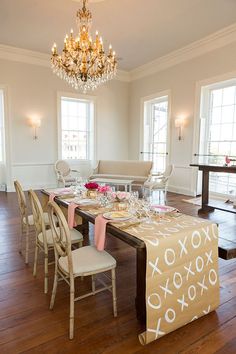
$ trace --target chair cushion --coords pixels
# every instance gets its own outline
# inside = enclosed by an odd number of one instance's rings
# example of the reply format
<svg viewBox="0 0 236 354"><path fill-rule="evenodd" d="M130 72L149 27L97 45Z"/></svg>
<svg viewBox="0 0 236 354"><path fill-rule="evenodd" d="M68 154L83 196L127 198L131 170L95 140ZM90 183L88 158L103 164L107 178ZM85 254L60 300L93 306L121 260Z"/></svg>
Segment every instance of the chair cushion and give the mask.
<svg viewBox="0 0 236 354"><path fill-rule="evenodd" d="M116 267L116 261L110 254L105 251L97 251L96 247L90 246L86 246L72 251L72 255L73 269L74 275L85 275L91 273L98 273L107 270L112 269ZM59 266L64 273L69 273L68 265L68 261L67 257L61 257L59 260Z"/></svg>
<svg viewBox="0 0 236 354"><path fill-rule="evenodd" d="M70 229L71 239L71 244L76 243L83 240L83 236L78 230L74 229L72 229L71 231ZM52 231L51 229L47 229L46 232L47 244L51 246L53 245ZM43 244L43 235L41 232L38 236L38 239L41 244ZM59 228L58 229L59 231Z"/></svg>
<svg viewBox="0 0 236 354"><path fill-rule="evenodd" d="M49 225L49 220L48 213L46 212L44 212L44 221L46 225ZM28 215L28 219L29 225L32 225L30 226L34 225L33 215L31 214L32 215ZM26 219L24 216L23 221L26 225Z"/></svg>

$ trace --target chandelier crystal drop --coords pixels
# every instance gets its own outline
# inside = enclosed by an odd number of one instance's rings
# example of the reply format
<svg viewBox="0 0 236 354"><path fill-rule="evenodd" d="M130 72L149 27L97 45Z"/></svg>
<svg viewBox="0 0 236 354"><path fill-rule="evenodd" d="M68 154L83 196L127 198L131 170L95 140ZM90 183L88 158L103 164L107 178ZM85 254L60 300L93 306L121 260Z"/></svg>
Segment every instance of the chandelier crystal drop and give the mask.
<svg viewBox="0 0 236 354"><path fill-rule="evenodd" d="M90 11L86 6L88 0L83 0L83 7L77 13L77 22L79 31L77 36L73 37L73 30L71 30L70 36L66 35L64 42L64 48L61 55L58 54L57 45L53 44L51 61L53 72L57 74L62 79L66 80L73 88L82 90L84 93L88 90L94 90L100 85L115 77L117 70L117 65L116 54L110 45L107 56L104 50L103 42L102 38L98 36L98 32L96 32L95 40L93 41L90 33L92 21L92 15Z"/></svg>

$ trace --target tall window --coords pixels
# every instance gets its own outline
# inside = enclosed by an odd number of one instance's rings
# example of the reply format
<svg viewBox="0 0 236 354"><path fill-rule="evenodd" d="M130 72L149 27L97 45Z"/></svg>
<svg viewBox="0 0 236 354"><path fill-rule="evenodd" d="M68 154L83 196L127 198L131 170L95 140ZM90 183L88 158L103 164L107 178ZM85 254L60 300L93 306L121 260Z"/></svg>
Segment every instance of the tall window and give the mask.
<svg viewBox="0 0 236 354"><path fill-rule="evenodd" d="M94 142L94 102L89 100L71 98L67 97L61 97L60 101L61 107L61 124L60 141L61 155L62 159L87 160L93 160Z"/></svg>
<svg viewBox="0 0 236 354"><path fill-rule="evenodd" d="M202 159L206 163L223 165L225 161L225 156L236 156L236 82L229 81L231 82L224 82L209 86L202 90L203 114L201 132L201 143L200 154L207 155ZM210 190L214 192L225 194L236 194L236 178L235 174L219 173L211 173L210 178Z"/></svg>
<svg viewBox="0 0 236 354"><path fill-rule="evenodd" d="M158 98L144 102L144 110L143 151L142 150L143 159L153 161L153 172L161 171L161 172L165 170L168 152L168 96Z"/></svg>
<svg viewBox="0 0 236 354"><path fill-rule="evenodd" d="M3 90L0 89L0 163L3 163L5 159L4 142L4 95Z"/></svg>

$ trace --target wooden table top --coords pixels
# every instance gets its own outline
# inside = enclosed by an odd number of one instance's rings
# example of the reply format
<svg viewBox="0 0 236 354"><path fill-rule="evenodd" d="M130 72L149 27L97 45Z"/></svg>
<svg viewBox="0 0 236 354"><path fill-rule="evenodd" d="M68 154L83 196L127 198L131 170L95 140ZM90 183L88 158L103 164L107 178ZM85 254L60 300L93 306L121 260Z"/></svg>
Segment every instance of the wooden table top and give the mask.
<svg viewBox="0 0 236 354"><path fill-rule="evenodd" d="M131 246L135 248L146 248L145 243L141 240L131 235L123 230L119 229L114 226L110 224L107 224L107 228L106 229L108 234L110 234L118 238ZM82 217L84 219L94 224L96 216L89 213L88 211L80 209L79 208L79 207L75 209L75 213ZM68 208L69 202L66 201L66 200L55 197L55 200L58 204ZM46 190L41 190L42 193L48 196L49 194Z"/></svg>
<svg viewBox="0 0 236 354"><path fill-rule="evenodd" d="M111 224L107 224L107 233L114 236L118 238L124 242L137 249L146 248L145 243L141 240L131 235L123 230L117 228ZM228 239L219 237L219 257L226 260L229 259L236 258L236 238L232 240L232 234ZM77 208L75 211L78 215L85 219L85 220L94 224L96 216L91 214L87 211ZM65 200L56 197L55 199L57 203L67 208L70 203ZM44 190L40 190L45 196L50 194Z"/></svg>
<svg viewBox="0 0 236 354"><path fill-rule="evenodd" d="M198 167L200 171L201 170L204 171L221 172L232 173L236 173L236 165L234 166L224 166L209 164L190 164L191 167Z"/></svg>

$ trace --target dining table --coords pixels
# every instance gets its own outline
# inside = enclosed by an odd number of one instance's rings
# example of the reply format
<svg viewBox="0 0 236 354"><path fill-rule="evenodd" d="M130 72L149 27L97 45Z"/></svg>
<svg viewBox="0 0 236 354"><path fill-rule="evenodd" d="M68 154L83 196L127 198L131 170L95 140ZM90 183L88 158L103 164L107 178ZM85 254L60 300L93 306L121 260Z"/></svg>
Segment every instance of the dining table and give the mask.
<svg viewBox="0 0 236 354"><path fill-rule="evenodd" d="M132 219L122 222L106 221L106 235L117 238L136 249L136 293L135 302L137 319L146 324L144 332L139 335L140 344L147 344L215 310L219 305L218 245L218 228L216 224L208 220L186 215L170 208L170 212L157 215L136 221L132 225ZM80 198L67 198L63 196L53 194L51 190L42 190L44 207L52 199L65 210L70 210L72 206L81 228L88 231L88 223L94 223L96 235L96 217L105 218L104 206L99 205L96 207L83 204ZM165 206L154 206L164 210Z"/></svg>
<svg viewBox="0 0 236 354"><path fill-rule="evenodd" d="M146 247L144 242L136 237L131 235L127 231L119 229L114 225L108 223L106 229L107 235L118 238L119 239L135 249L136 251L136 295L135 302L137 318L140 322L145 323L146 319L146 303L145 299L146 287ZM85 236L89 231L89 222L94 224L96 216L90 213L86 210L80 208L76 208L75 212L81 219L81 223L79 226L82 232ZM70 203L66 198L55 197L54 200L61 206L67 209ZM47 204L50 192L42 188L41 193L46 197L43 201L44 210Z"/></svg>

